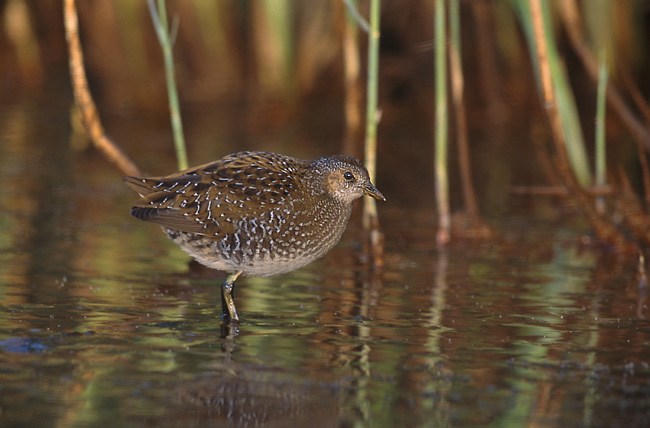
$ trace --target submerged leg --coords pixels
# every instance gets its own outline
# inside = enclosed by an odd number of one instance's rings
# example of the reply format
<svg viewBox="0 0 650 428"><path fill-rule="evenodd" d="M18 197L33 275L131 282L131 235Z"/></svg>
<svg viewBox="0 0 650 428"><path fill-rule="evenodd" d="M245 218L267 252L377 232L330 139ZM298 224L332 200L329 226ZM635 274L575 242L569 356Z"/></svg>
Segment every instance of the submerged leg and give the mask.
<svg viewBox="0 0 650 428"><path fill-rule="evenodd" d="M239 318L236 309L233 296L234 283L242 271L237 271L228 275L222 284L221 290L222 304L222 310L224 318L228 316L231 321L239 321Z"/></svg>

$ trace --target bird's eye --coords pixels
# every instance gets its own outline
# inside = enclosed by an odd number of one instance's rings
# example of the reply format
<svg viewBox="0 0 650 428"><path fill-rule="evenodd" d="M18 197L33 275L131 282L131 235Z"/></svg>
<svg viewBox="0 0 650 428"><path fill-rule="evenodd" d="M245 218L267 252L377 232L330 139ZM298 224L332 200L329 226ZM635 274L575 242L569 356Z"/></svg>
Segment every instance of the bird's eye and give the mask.
<svg viewBox="0 0 650 428"><path fill-rule="evenodd" d="M355 177L354 176L351 172L347 171L349 172L345 172L344 175L345 180L350 181L354 180Z"/></svg>

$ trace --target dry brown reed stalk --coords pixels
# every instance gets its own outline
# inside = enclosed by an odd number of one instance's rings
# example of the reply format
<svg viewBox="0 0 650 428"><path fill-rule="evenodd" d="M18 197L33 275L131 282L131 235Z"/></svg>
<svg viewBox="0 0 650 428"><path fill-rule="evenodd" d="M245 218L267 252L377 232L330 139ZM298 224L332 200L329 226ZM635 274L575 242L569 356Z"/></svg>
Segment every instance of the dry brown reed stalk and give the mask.
<svg viewBox="0 0 650 428"><path fill-rule="evenodd" d="M555 3L559 6L560 16L568 35L572 46L582 63L587 72L594 82L598 82L599 69L598 62L589 47L584 37L584 33L579 11L575 0L565 0ZM628 129L634 138L639 144L643 145L646 151L650 152L650 132L627 105L616 86L611 81L607 87L607 99L608 103L618 115L623 123Z"/></svg>
<svg viewBox="0 0 650 428"><path fill-rule="evenodd" d="M623 97L614 83L610 81L607 86L607 101L636 140L644 185L644 195L646 203L646 210L650 209L650 170L647 157L650 150L650 128L639 119L629 106L625 102ZM631 230L635 239L639 241L644 247L650 246L650 239L647 231L650 224L650 220L632 190L628 179L619 168L619 185L615 192L617 206ZM560 7L560 16L569 37L570 42L591 78L597 82L599 69L597 60L585 41L583 27L577 3L573 0L567 0L557 3ZM650 109L643 99L637 86L634 82L626 68L619 66L620 74L626 87L637 107L645 119L646 123L650 122Z"/></svg>
<svg viewBox="0 0 650 428"><path fill-rule="evenodd" d="M344 106L346 127L343 145L343 152L356 157L360 157L361 153L359 142L362 121L361 106L362 95L360 74L361 72L361 63L359 51L358 34L355 21L348 17L342 1L335 1L334 4L338 12L341 16L342 49L344 74Z"/></svg>
<svg viewBox="0 0 650 428"><path fill-rule="evenodd" d="M451 88L451 96L455 111L456 128L456 132L459 155L459 164L461 176L462 188L466 210L471 217L479 218L478 206L475 192L471 178L471 167L469 157L469 150L467 132L467 123L465 107L463 100L464 92L464 78L461 64L460 51L460 40L459 29L454 29L454 22L458 22L452 17L453 12L452 7L458 7L457 1L451 3L449 12L451 28L450 47L448 54L449 61ZM456 16L459 12L456 9Z"/></svg>
<svg viewBox="0 0 650 428"><path fill-rule="evenodd" d="M502 121L505 112L504 103L503 73L499 70L498 61L499 56L496 46L496 42L498 30L495 21L496 6L491 0L474 0L464 3L469 7L474 19L473 23L475 36L474 41L477 47L474 51L477 61L477 76L483 101L489 106L488 116L491 121Z"/></svg>
<svg viewBox="0 0 650 428"><path fill-rule="evenodd" d="M127 175L138 176L142 175L140 170L130 159L106 134L102 125L94 102L90 93L84 67L83 55L79 38L79 28L77 12L74 0L64 0L64 22L68 47L70 73L76 105L80 113L81 121L92 142L98 150L117 166L120 171Z"/></svg>
<svg viewBox="0 0 650 428"><path fill-rule="evenodd" d="M461 61L460 22L460 13L458 0L452 0L450 4L449 14L450 28L450 48L448 53L449 61L451 89L451 96L455 112L454 116L456 123L456 136L458 148L458 159L461 178L461 183L466 212L469 222L469 228L462 232L468 236L481 237L488 237L492 235L490 228L482 221L480 214L472 178L470 154L467 132L467 121L464 100L464 79Z"/></svg>
<svg viewBox="0 0 650 428"><path fill-rule="evenodd" d="M538 64L543 105L550 128L555 149L555 163L561 178L571 195L594 229L599 238L610 245L619 246L624 246L628 244L627 240L611 223L597 214L591 197L581 189L571 168L566 149L565 138L556 102L556 98L552 82L550 67L548 61L548 55L542 11L541 0L529 0Z"/></svg>
<svg viewBox="0 0 650 428"><path fill-rule="evenodd" d="M623 169L619 167L617 174L616 190L614 194L616 197L616 203L617 211L621 213L625 222L629 227L636 240L645 248L650 248L650 219L643 210L636 194L633 190L628 178Z"/></svg>
<svg viewBox="0 0 650 428"><path fill-rule="evenodd" d="M646 124L650 124L650 107L644 99L638 87L632 78L628 69L624 67L619 67L619 71L625 86L632 97L635 104L643 116ZM642 175L644 188L644 194L646 206L646 211L650 211L650 167L648 161L648 153L646 153L645 149L641 144L637 144L639 159L642 171Z"/></svg>
<svg viewBox="0 0 650 428"><path fill-rule="evenodd" d="M637 144L638 155L641 167L643 184L644 188L644 195L646 206L646 211L650 210L650 167L648 163L647 154L641 145Z"/></svg>

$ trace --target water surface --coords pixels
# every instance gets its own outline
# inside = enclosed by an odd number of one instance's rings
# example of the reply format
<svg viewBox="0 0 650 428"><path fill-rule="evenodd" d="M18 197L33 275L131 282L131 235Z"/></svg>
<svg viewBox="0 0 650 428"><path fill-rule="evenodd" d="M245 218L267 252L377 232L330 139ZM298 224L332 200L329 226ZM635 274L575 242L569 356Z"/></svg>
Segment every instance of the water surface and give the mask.
<svg viewBox="0 0 650 428"><path fill-rule="evenodd" d="M358 215L354 217L341 243L323 259L293 273L268 279L246 278L237 281L237 303L242 321L237 330L222 326L218 285L225 275L196 268L154 225L138 222L127 215L133 196L110 165L91 150L72 150L66 98L22 100L1 110L2 134L0 240L0 421L3 426L312 426L335 427L604 426L638 427L650 425L650 330L645 287L639 287L635 257L590 244L589 230L573 216L538 215L554 211L552 200L537 200L535 212L514 209L489 219L497 231L496 239L483 241L458 240L445 252L435 249L435 217L428 204L395 195L395 185L387 184L389 202L379 207L385 238L384 268L372 270L364 253ZM128 122L114 132L145 138L157 135L151 127L138 127Z"/></svg>

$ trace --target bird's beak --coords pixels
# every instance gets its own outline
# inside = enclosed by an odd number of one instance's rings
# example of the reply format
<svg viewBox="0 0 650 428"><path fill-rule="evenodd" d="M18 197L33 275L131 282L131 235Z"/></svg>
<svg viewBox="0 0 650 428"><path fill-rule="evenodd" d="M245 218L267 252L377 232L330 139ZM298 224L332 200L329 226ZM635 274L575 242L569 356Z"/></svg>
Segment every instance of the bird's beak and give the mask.
<svg viewBox="0 0 650 428"><path fill-rule="evenodd" d="M386 199L382 193L373 185L369 183L368 185L363 186L364 194L369 196L375 199L383 201L386 201Z"/></svg>

